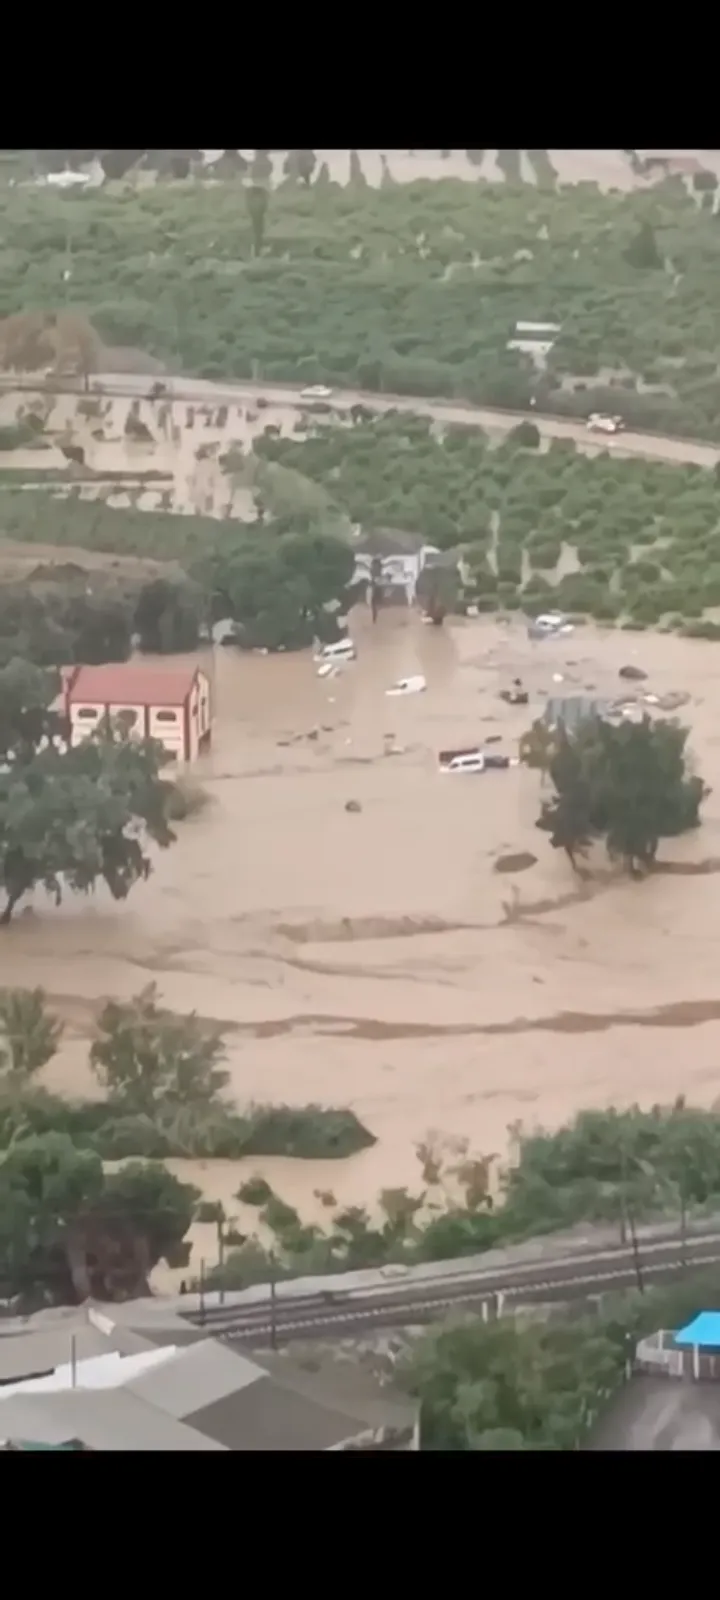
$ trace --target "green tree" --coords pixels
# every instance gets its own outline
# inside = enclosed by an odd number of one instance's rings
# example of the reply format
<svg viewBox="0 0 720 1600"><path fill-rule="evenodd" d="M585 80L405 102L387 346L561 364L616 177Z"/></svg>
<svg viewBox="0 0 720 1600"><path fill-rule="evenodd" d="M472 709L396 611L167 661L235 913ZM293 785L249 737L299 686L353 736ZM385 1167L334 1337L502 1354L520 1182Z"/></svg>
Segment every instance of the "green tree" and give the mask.
<svg viewBox="0 0 720 1600"><path fill-rule="evenodd" d="M287 176L299 179L306 187L310 186L317 159L314 150L290 150L284 165L284 170Z"/></svg>
<svg viewBox="0 0 720 1600"><path fill-rule="evenodd" d="M561 729L556 732L556 743L550 760L549 773L555 792L550 800L543 801L537 827L548 834L553 848L564 850L574 870L577 866L577 856L584 854L595 836L595 821L591 783L578 741L570 737Z"/></svg>
<svg viewBox="0 0 720 1600"><path fill-rule="evenodd" d="M179 1016L166 1013L157 1005L157 986L151 983L127 1004L110 1000L103 1010L98 1021L98 1035L90 1048L91 1067L115 1104L128 1114L153 1114L161 1104L167 1109L190 1105L196 1108L212 1106L229 1080L229 1074L218 1066L225 1056L222 1033L204 1022L194 1014Z"/></svg>
<svg viewBox="0 0 720 1600"><path fill-rule="evenodd" d="M198 586L188 581L182 582L158 578L143 586L138 597L134 617L134 630L139 635L140 647L145 653L160 654L190 651L197 646L200 625L207 607L202 592Z"/></svg>
<svg viewBox="0 0 720 1600"><path fill-rule="evenodd" d="M556 733L543 718L535 720L528 731L520 737L518 753L520 761L529 768L540 772L543 783L549 775L551 764L557 750L557 738Z"/></svg>
<svg viewBox="0 0 720 1600"><path fill-rule="evenodd" d="M63 1031L61 1023L46 1010L46 995L40 987L33 990L8 990L0 992L0 1070L18 1079L28 1079L50 1061L56 1054Z"/></svg>
<svg viewBox="0 0 720 1600"><path fill-rule="evenodd" d="M253 244L253 252L256 257L261 255L264 243L266 222L269 200L269 194L267 188L257 182L245 187L246 204L252 232Z"/></svg>
<svg viewBox="0 0 720 1600"><path fill-rule="evenodd" d="M446 615L457 607L460 589L460 577L456 560L449 556L441 562L436 559L424 565L418 577L416 588L416 595L426 613L435 625L442 625Z"/></svg>
<svg viewBox="0 0 720 1600"><path fill-rule="evenodd" d="M131 741L122 731L101 730L99 735L71 749L46 748L0 771L0 883L7 898L0 925L8 925L18 902L35 887L43 887L59 904L64 890L87 893L101 879L115 899L125 899L134 885L148 876L152 865L146 846L149 841L164 849L176 840L167 820L165 786L159 775L168 758L159 743Z"/></svg>
<svg viewBox="0 0 720 1600"><path fill-rule="evenodd" d="M62 717L53 707L60 688L59 675L39 668L22 659L13 659L0 670L0 769L26 763L34 758L38 750L47 740L52 745L61 738L63 730Z"/></svg>
<svg viewBox="0 0 720 1600"><path fill-rule="evenodd" d="M142 150L106 150L100 153L101 164L106 178L116 180L121 179L138 163L146 152Z"/></svg>
<svg viewBox="0 0 720 1600"><path fill-rule="evenodd" d="M246 647L303 649L316 637L338 637L334 612L348 600L347 586L354 570L354 553L344 541L318 531L270 537L270 530L262 538L246 539L240 547L227 556L220 554L211 562L207 576L215 590L215 615L231 616L239 626L239 640Z"/></svg>
<svg viewBox="0 0 720 1600"><path fill-rule="evenodd" d="M434 1331L418 1342L400 1368L401 1381L421 1401L421 1442L424 1449L472 1450L493 1448L487 1436L496 1434L495 1448L506 1447L496 1441L508 1431L516 1437L514 1447L537 1449L574 1449L584 1434L587 1416L607 1391L618 1384L623 1358L617 1346L604 1334L594 1330L592 1324L521 1327L508 1318L486 1324L476 1320Z"/></svg>
<svg viewBox="0 0 720 1600"><path fill-rule="evenodd" d="M663 267L663 258L658 246L655 231L651 223L646 218L640 225L626 252L626 258L632 266L642 269L656 269Z"/></svg>
<svg viewBox="0 0 720 1600"><path fill-rule="evenodd" d="M66 1134L48 1133L16 1140L0 1159L0 1274L7 1294L18 1294L29 1304L76 1304L91 1297L103 1300L123 1299L149 1293L149 1273L162 1257L178 1265L188 1258L185 1240L199 1195L191 1186L182 1184L163 1167L134 1163L105 1176L100 1158L91 1151L78 1149Z"/></svg>
<svg viewBox="0 0 720 1600"><path fill-rule="evenodd" d="M689 773L686 751L688 730L671 721L653 721L647 716L641 722L623 721L615 725L600 718L587 719L573 735L562 734L549 771L556 794L543 804L537 826L549 833L553 847L563 847L571 858L594 838L604 838L611 859L621 860L633 876L651 869L661 839L676 836L698 825L701 805L708 792L701 778Z"/></svg>
<svg viewBox="0 0 720 1600"><path fill-rule="evenodd" d="M357 150L350 150L349 159L349 181L352 186L367 186L367 180L363 171L359 155Z"/></svg>

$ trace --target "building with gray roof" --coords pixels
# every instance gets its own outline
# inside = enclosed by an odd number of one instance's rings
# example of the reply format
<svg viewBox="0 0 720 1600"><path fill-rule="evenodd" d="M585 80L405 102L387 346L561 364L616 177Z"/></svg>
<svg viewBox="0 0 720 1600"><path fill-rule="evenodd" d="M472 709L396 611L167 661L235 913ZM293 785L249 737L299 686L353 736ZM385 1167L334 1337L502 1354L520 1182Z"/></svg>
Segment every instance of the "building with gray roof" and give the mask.
<svg viewBox="0 0 720 1600"><path fill-rule="evenodd" d="M123 1323L117 1326L107 1311L89 1307L49 1321L31 1318L10 1330L0 1325L0 1443L54 1446L74 1444L92 1450L271 1450L418 1449L418 1414L415 1402L391 1389L352 1362L304 1362L291 1355L268 1355L253 1359L183 1323L184 1341L175 1340L175 1316L160 1317L152 1338L147 1336L151 1319L141 1317L142 1334Z"/></svg>

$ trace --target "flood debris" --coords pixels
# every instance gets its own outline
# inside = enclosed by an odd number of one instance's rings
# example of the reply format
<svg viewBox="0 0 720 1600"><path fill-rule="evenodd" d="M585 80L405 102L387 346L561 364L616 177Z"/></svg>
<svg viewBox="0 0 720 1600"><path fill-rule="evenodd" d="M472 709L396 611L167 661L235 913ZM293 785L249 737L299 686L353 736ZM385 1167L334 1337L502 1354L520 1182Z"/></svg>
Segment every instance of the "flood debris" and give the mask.
<svg viewBox="0 0 720 1600"><path fill-rule="evenodd" d="M686 705L690 702L691 697L689 693L682 691L670 691L658 697L657 703L660 710L665 711L672 711Z"/></svg>
<svg viewBox="0 0 720 1600"><path fill-rule="evenodd" d="M385 691L386 695L395 697L419 693L425 691L427 687L426 678L419 674L397 680L392 686Z"/></svg>
<svg viewBox="0 0 720 1600"><path fill-rule="evenodd" d="M648 675L644 670L631 664L622 666L619 670L619 677L628 680L643 680L647 679Z"/></svg>
<svg viewBox="0 0 720 1600"><path fill-rule="evenodd" d="M362 812L362 806L356 799L351 799L345 802L345 810L349 813L357 814Z"/></svg>

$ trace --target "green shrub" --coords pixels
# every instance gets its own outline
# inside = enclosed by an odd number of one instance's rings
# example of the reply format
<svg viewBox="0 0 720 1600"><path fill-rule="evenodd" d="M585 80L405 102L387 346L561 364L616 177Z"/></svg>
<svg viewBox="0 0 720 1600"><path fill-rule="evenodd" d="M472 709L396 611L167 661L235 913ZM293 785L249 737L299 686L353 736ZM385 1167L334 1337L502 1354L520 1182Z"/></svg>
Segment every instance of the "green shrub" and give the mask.
<svg viewBox="0 0 720 1600"><path fill-rule="evenodd" d="M304 1159L342 1158L374 1144L374 1138L350 1110L318 1107L255 1106L244 1116L221 1105L202 1108L187 1106L150 1116L119 1115L104 1101L69 1102L39 1088L29 1088L21 1094L0 1089L0 1149L6 1148L20 1132L41 1134L54 1131L67 1133L80 1148L93 1149L104 1161L136 1157L159 1160L174 1157L233 1159L249 1156L282 1155Z"/></svg>
<svg viewBox="0 0 720 1600"><path fill-rule="evenodd" d="M163 780L166 793L166 815L171 823L186 820L201 813L210 804L210 797L207 791L195 781L181 776L174 780Z"/></svg>
<svg viewBox="0 0 720 1600"><path fill-rule="evenodd" d="M273 1192L270 1185L258 1174L252 1176L239 1186L236 1197L242 1203L255 1207L265 1206L273 1197Z"/></svg>
<svg viewBox="0 0 720 1600"><path fill-rule="evenodd" d="M256 1107L251 1114L252 1131L243 1155L283 1155L314 1159L342 1158L375 1144L375 1139L363 1126L352 1111L311 1106L301 1107Z"/></svg>
<svg viewBox="0 0 720 1600"><path fill-rule="evenodd" d="M511 430L507 436L507 443L525 449L539 449L541 442L541 436L537 425L529 421L523 421Z"/></svg>
<svg viewBox="0 0 720 1600"><path fill-rule="evenodd" d="M686 623L681 629L682 637L715 641L720 640L720 624L709 620L694 620Z"/></svg>

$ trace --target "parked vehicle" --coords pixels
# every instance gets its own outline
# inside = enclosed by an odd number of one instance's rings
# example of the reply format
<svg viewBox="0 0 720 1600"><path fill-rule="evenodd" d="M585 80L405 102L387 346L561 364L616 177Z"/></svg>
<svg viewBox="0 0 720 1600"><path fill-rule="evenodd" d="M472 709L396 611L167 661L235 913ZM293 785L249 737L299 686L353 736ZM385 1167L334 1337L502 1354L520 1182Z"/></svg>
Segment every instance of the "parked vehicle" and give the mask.
<svg viewBox="0 0 720 1600"><path fill-rule="evenodd" d="M331 398L333 391L329 387L322 385L311 385L300 390L300 398L310 400L327 400Z"/></svg>
<svg viewBox="0 0 720 1600"><path fill-rule="evenodd" d="M608 434L616 434L624 430L625 426L624 420L620 417L594 413L588 417L586 425L589 431L596 431Z"/></svg>

